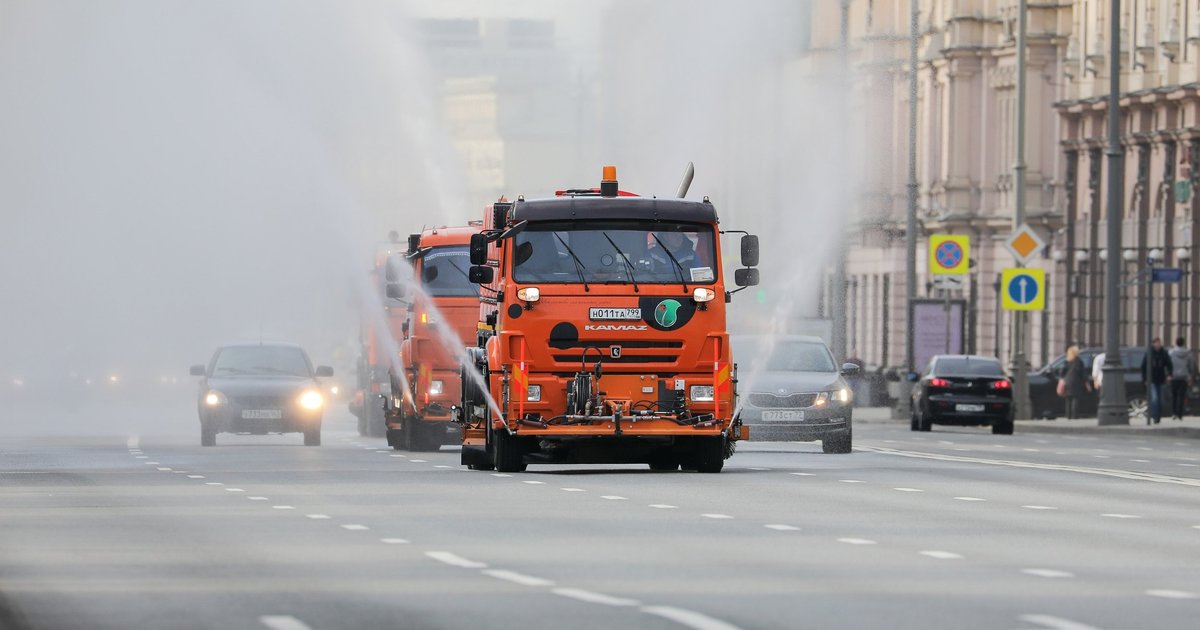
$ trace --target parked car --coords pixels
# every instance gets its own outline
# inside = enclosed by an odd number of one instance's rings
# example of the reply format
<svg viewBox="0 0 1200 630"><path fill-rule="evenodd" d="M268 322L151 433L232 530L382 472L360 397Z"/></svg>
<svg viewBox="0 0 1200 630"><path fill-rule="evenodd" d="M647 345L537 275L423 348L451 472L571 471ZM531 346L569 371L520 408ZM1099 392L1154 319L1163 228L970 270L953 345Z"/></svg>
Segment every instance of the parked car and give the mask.
<svg viewBox="0 0 1200 630"><path fill-rule="evenodd" d="M332 377L333 369L327 366L314 367L306 354L299 345L279 343L259 343L224 346L216 350L207 366L193 365L190 374L203 377L199 383L198 403L202 446L214 446L217 434L222 432L252 434L303 432L305 446L319 446L321 441L321 426L327 396L318 377Z"/></svg>
<svg viewBox="0 0 1200 630"><path fill-rule="evenodd" d="M1039 370L1028 373L1032 417L1051 419L1065 416L1065 399L1057 395L1056 388L1066 369L1065 355L1060 355ZM1145 348L1137 346L1121 347L1122 367L1130 419L1143 422L1148 411L1146 390L1141 371L1141 365L1145 355ZM1099 392L1089 391L1078 400L1078 415L1082 417L1096 417L1098 410ZM1105 350L1099 347L1087 347L1080 350L1080 358L1083 362L1086 376L1090 379L1094 358ZM1190 413L1200 412L1200 397L1192 396L1189 406Z"/></svg>
<svg viewBox="0 0 1200 630"><path fill-rule="evenodd" d="M990 425L994 434L1013 434L1012 386L999 360L993 357L977 355L938 355L933 357L912 392L912 405L911 430L916 431L930 431L933 424L964 425L971 426Z"/></svg>
<svg viewBox="0 0 1200 630"><path fill-rule="evenodd" d="M743 390L740 417L750 429L750 439L756 441L802 441L821 440L824 453L850 453L852 446L852 392L844 377L857 375L860 367L849 362L838 368L832 353L820 338L808 336L752 337L737 337L733 342Z"/></svg>

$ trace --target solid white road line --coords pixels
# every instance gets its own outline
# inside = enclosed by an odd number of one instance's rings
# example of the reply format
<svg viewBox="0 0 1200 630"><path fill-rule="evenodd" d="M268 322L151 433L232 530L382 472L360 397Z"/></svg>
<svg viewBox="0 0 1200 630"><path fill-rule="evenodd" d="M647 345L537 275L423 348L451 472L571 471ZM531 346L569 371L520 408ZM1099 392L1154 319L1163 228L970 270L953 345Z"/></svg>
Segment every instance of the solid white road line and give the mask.
<svg viewBox="0 0 1200 630"><path fill-rule="evenodd" d="M677 506L668 504L649 504L648 507L658 509L677 509Z"/></svg>
<svg viewBox="0 0 1200 630"><path fill-rule="evenodd" d="M1062 618L1049 615L1037 614L1027 614L1019 617L1020 620L1029 623L1054 630L1100 630L1094 626Z"/></svg>
<svg viewBox="0 0 1200 630"><path fill-rule="evenodd" d="M310 519L317 520L327 520L332 518L329 515L323 514L307 514L306 517Z"/></svg>
<svg viewBox="0 0 1200 630"><path fill-rule="evenodd" d="M526 575L512 571L496 569L490 569L482 571L482 573L491 577L526 586L540 587L545 586L552 586L555 582L541 578Z"/></svg>
<svg viewBox="0 0 1200 630"><path fill-rule="evenodd" d="M556 588L552 590L554 594L590 603L612 606L634 606L640 604L637 600L615 597L582 589L570 588Z"/></svg>
<svg viewBox="0 0 1200 630"><path fill-rule="evenodd" d="M838 538L836 541L848 544L857 545L874 545L878 543L872 540L857 538Z"/></svg>
<svg viewBox="0 0 1200 630"><path fill-rule="evenodd" d="M463 568L482 569L487 567L487 563L478 562L467 559L447 551L429 551L424 555L449 565Z"/></svg>
<svg viewBox="0 0 1200 630"><path fill-rule="evenodd" d="M730 515L717 513L706 513L701 515L703 517L713 519L730 519L734 518Z"/></svg>
<svg viewBox="0 0 1200 630"><path fill-rule="evenodd" d="M919 554L936 559L946 560L957 559L963 559L962 555L953 552L936 550L928 550L924 551L920 551Z"/></svg>
<svg viewBox="0 0 1200 630"><path fill-rule="evenodd" d="M1052 569L1036 568L1029 568L1027 569L1021 569L1021 573L1033 576L1047 578L1070 578L1074 577L1074 574L1066 571Z"/></svg>
<svg viewBox="0 0 1200 630"><path fill-rule="evenodd" d="M795 526L784 524L767 524L763 527L777 531L797 531L801 529Z"/></svg>
<svg viewBox="0 0 1200 630"><path fill-rule="evenodd" d="M1105 513L1100 516L1104 517L1124 519L1140 519L1142 516L1128 514L1118 513Z"/></svg>
<svg viewBox="0 0 1200 630"><path fill-rule="evenodd" d="M264 615L259 618L260 623L264 626L272 630L311 630L310 626L290 615Z"/></svg>
<svg viewBox="0 0 1200 630"><path fill-rule="evenodd" d="M645 606L639 609L645 613L665 618L695 630L738 630L738 627L728 623L694 611L667 606Z"/></svg>
<svg viewBox="0 0 1200 630"><path fill-rule="evenodd" d="M408 540L399 538L381 538L379 541L385 544L408 544L409 542Z"/></svg>
<svg viewBox="0 0 1200 630"><path fill-rule="evenodd" d="M627 500L626 497L621 496L617 495L602 495L600 498L608 500Z"/></svg>
<svg viewBox="0 0 1200 630"><path fill-rule="evenodd" d="M351 531L364 531L370 528L366 526L361 524L343 524L340 526L344 529Z"/></svg>
<svg viewBox="0 0 1200 630"><path fill-rule="evenodd" d="M1171 599L1200 599L1200 595L1195 593L1181 590L1161 589L1151 589L1144 592L1150 596Z"/></svg>

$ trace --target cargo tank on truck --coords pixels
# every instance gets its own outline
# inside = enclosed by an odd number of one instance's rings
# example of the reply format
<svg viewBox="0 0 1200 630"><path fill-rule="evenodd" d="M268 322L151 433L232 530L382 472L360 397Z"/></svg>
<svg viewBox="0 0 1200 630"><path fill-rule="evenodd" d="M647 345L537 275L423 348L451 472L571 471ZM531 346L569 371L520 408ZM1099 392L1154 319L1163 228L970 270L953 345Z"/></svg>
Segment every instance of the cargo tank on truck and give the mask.
<svg viewBox="0 0 1200 630"><path fill-rule="evenodd" d="M392 231L387 242L378 244L369 277L370 288L379 296L367 304L360 318L360 352L356 367L356 388L348 409L358 418L358 433L363 436L382 437L386 433L385 410L390 392L388 388L391 363L389 347L393 347L404 337L402 328L408 317L407 303L388 296L397 292L396 287L401 285L398 265L407 265L403 260L404 250L398 233ZM382 312L374 312L381 306Z"/></svg>
<svg viewBox="0 0 1200 630"><path fill-rule="evenodd" d="M462 356L466 347L476 344L480 287L469 280L469 245L471 236L480 232L483 224L480 220L468 226L430 228L409 237L406 259L412 267L412 283L420 288L407 293L403 284L388 284L389 298L408 301L408 317L402 328L403 340L400 345L401 373L393 369L389 375L393 400L386 413L387 443L395 449L436 450L443 444L460 443L462 426L453 422L452 411L461 401L460 377Z"/></svg>
<svg viewBox="0 0 1200 630"><path fill-rule="evenodd" d="M642 197L619 191L614 167L605 167L600 189L560 190L554 198L496 204L485 220L485 231L472 237L470 277L482 286L479 345L471 349L474 373L464 368L461 419L465 424L462 463L473 468L517 472L531 463L645 463L655 470L720 472L736 441L749 436L735 415L736 378L726 325L726 306L739 289L727 292L717 213L710 200L684 200L691 171L676 198ZM741 233L741 263L733 282L742 288L758 284L758 237Z"/></svg>

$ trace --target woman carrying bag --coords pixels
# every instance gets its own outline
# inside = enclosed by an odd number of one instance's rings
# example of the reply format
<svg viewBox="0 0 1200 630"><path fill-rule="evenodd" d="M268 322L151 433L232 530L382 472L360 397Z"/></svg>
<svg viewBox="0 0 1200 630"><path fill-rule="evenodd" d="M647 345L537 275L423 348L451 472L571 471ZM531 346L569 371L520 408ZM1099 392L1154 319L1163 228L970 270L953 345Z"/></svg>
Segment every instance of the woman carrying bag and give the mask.
<svg viewBox="0 0 1200 630"><path fill-rule="evenodd" d="M1071 346L1066 351L1066 363L1063 374L1057 385L1057 394L1066 399L1066 419L1076 419L1079 400L1087 391L1087 380L1083 363L1079 356L1079 346Z"/></svg>

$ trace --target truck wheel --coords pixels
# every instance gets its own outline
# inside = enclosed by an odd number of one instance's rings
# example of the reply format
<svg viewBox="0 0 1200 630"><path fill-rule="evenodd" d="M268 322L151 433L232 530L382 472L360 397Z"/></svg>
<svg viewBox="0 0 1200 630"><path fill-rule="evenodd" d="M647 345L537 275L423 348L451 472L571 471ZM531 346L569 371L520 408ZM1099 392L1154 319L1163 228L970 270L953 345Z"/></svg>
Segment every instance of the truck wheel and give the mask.
<svg viewBox="0 0 1200 630"><path fill-rule="evenodd" d="M653 471L665 472L678 470L680 467L680 463L676 457L669 451L665 451L661 453L655 454L649 463L649 468Z"/></svg>
<svg viewBox="0 0 1200 630"><path fill-rule="evenodd" d="M304 446L321 446L321 429L319 425L317 427L304 430Z"/></svg>
<svg viewBox="0 0 1200 630"><path fill-rule="evenodd" d="M370 403L364 411L366 430L365 436L370 437L384 437L387 429L382 404L382 399L376 396L371 399Z"/></svg>
<svg viewBox="0 0 1200 630"><path fill-rule="evenodd" d="M693 462L697 471L701 473L718 473L722 471L726 452L725 436L721 436L698 438L696 442Z"/></svg>
<svg viewBox="0 0 1200 630"><path fill-rule="evenodd" d="M366 412L365 408L361 413L357 415L357 430L359 435L364 437L368 435L367 429Z"/></svg>
<svg viewBox="0 0 1200 630"><path fill-rule="evenodd" d="M386 434L387 444L395 450L403 450L404 448L402 430L389 428Z"/></svg>
<svg viewBox="0 0 1200 630"><path fill-rule="evenodd" d="M847 454L852 452L852 435L849 431L844 435L822 440L822 448L824 453L829 454Z"/></svg>
<svg viewBox="0 0 1200 630"><path fill-rule="evenodd" d="M217 431L206 423L202 423L201 428L201 445L205 447L216 446L216 439Z"/></svg>
<svg viewBox="0 0 1200 630"><path fill-rule="evenodd" d="M492 448L496 471L507 473L516 472L524 472L527 466L524 460L524 454L519 439L509 435L506 430L492 431Z"/></svg>

